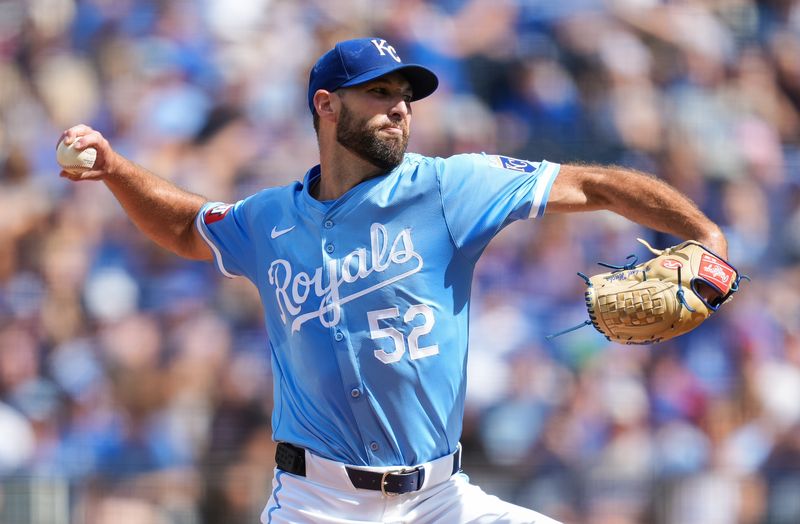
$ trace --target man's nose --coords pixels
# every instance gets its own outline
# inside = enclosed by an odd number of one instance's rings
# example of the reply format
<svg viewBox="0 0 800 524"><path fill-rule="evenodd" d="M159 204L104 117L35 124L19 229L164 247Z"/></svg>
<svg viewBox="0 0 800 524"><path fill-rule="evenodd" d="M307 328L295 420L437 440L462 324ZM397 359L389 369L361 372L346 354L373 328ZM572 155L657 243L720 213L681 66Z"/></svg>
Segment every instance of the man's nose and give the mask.
<svg viewBox="0 0 800 524"><path fill-rule="evenodd" d="M390 115L393 119L398 118L405 118L410 112L410 103L403 98L399 98L390 110Z"/></svg>

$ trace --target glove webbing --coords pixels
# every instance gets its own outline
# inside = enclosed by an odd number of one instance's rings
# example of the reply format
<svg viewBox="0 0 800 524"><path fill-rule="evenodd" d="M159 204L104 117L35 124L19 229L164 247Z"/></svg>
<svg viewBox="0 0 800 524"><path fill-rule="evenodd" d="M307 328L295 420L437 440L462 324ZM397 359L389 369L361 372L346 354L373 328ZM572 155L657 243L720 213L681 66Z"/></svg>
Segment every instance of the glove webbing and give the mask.
<svg viewBox="0 0 800 524"><path fill-rule="evenodd" d="M640 299L634 308L633 293L628 293L621 293L624 295L630 295L630 297L623 297L619 302L625 303L626 299L630 298L631 302L620 309L624 315L635 317L644 312L642 304L645 296L652 300L652 296L648 293L636 293ZM555 338L593 324L596 320L595 316L590 314L590 319L582 322L581 323L545 337L548 341ZM638 261L638 257L634 254L626 256L626 260L634 259L623 265L615 265L602 262L598 262L597 264L604 267L621 271L633 269ZM684 294L684 290L681 285L681 267L677 266L678 278L678 288L677 297L680 303L691 312L695 311L686 301ZM653 249L644 239L637 239L656 255L660 255L664 251ZM589 277L580 271L576 273L591 287L591 283ZM654 306L658 308L657 312L663 313L665 308L664 303L660 299L656 301L661 303ZM589 294L588 290L585 294L586 307L590 306ZM619 321L621 315L617 317L616 325L624 325L624 322ZM659 321L660 319L654 317L646 320L649 322ZM637 318L630 323L636 326L638 318ZM612 307L616 309L616 300ZM601 307L607 304L598 304Z"/></svg>

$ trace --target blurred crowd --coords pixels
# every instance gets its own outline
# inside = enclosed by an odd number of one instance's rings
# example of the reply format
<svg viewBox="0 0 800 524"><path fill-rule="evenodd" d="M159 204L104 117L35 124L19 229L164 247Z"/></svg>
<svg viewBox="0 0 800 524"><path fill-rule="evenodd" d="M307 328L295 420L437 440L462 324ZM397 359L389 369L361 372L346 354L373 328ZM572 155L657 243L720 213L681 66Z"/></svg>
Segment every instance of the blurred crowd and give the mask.
<svg viewBox="0 0 800 524"><path fill-rule="evenodd" d="M234 201L262 188L299 179L317 160L316 141L305 100L308 71L317 57L341 39L378 34L392 42L405 62L421 62L440 74L438 93L415 104L410 150L436 156L478 151L559 162L613 163L655 174L690 196L728 235L731 262L752 279L721 312L689 335L652 347L612 345L590 327L549 341L543 337L586 319L579 271L591 272L597 261L619 263L630 253L648 256L634 240L639 235L660 248L678 242L606 213L549 217L508 227L490 246L476 271L473 299L468 403L463 437L466 472L486 490L573 524L797 524L800 515L800 3L792 0L193 0L0 0L0 523L231 524L255 522L270 493L274 450L270 429L272 388L267 341L255 288L243 279L225 280L210 264L184 261L152 245L132 226L102 183L60 180L54 157L55 143L63 129L82 121L103 132L117 150L157 174L213 200Z"/></svg>

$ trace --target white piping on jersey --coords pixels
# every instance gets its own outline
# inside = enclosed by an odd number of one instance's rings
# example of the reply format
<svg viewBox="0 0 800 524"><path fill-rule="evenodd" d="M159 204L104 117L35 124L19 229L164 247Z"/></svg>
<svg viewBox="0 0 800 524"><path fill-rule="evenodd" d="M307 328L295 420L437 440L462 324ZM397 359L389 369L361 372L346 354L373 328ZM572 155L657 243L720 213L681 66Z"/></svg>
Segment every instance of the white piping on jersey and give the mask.
<svg viewBox="0 0 800 524"><path fill-rule="evenodd" d="M196 218L196 226L202 238L211 249L214 255L217 266L220 272L225 276L229 278L235 278L239 276L228 271L224 266L221 253L215 244L207 236L201 224L201 220L205 213L201 209Z"/></svg>
<svg viewBox="0 0 800 524"><path fill-rule="evenodd" d="M312 276L302 271L295 274L291 262L282 258L273 261L268 270L269 283L275 286L276 299L284 325L287 321L287 315L298 315L292 322L292 333L299 331L303 323L317 317L325 328L337 325L340 320L340 306L417 273L423 268L424 260L414 249L410 228L403 229L396 237L389 248L388 231L383 224L373 223L370 227L370 250L369 257L365 248L357 248L340 259L328 260L326 266L317 267ZM394 265L401 265L416 260L416 266L400 274L348 295L340 296L340 288L345 284L350 284L368 277L374 272L382 273ZM312 289L321 302L317 309L300 315L303 305L308 298ZM358 269L356 275L350 274L350 266L353 261L357 261ZM327 286L323 286L323 269L327 269L328 282ZM333 314L329 320L324 317L327 313ZM283 279L278 273L283 270Z"/></svg>
<svg viewBox="0 0 800 524"><path fill-rule="evenodd" d="M560 168L560 164L546 163L543 173L541 174L542 180L538 181L532 204L531 211L528 218L535 218L541 213L541 206L546 195L549 190L554 179Z"/></svg>

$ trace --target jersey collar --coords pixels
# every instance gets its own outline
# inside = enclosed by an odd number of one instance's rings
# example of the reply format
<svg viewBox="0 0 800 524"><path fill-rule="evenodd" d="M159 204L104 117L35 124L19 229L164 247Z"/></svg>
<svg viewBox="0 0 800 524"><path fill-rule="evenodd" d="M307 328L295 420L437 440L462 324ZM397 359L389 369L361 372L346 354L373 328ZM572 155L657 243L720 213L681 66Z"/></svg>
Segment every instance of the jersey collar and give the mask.
<svg viewBox="0 0 800 524"><path fill-rule="evenodd" d="M324 214L330 207L334 201L320 201L314 198L310 194L310 190L319 179L321 175L321 167L318 163L317 165L308 170L304 177L302 193L305 204L312 209Z"/></svg>
<svg viewBox="0 0 800 524"><path fill-rule="evenodd" d="M306 206L320 213L325 214L329 212L333 206L342 205L349 200L355 195L368 191L387 177L400 172L404 169L409 160L409 155L406 154L402 162L390 172L373 178L357 185L336 200L320 201L311 196L310 190L321 176L321 166L318 164L307 171L304 177L302 191L302 197Z"/></svg>

